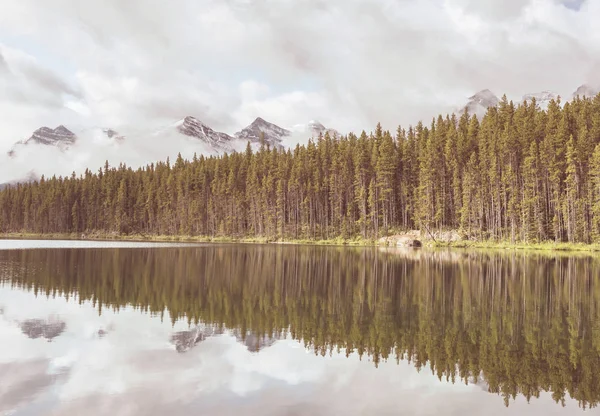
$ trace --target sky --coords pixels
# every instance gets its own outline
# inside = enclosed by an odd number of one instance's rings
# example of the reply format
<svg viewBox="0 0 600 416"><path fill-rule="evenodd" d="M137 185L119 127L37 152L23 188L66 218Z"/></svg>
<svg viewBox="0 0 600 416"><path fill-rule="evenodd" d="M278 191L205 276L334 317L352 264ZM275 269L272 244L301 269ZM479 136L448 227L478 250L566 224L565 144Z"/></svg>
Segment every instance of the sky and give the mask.
<svg viewBox="0 0 600 416"><path fill-rule="evenodd" d="M365 356L361 361L355 353L346 358L344 351L325 356L317 355L289 337L254 354L228 334L209 338L185 353L177 353L168 340L174 332L188 329L187 323L179 321L172 327L168 313L163 320L128 307L117 312L104 308L101 315L90 302L79 303L77 298L36 296L31 292L0 284L0 415L21 416L46 415L50 416L101 415L125 416L144 415L252 416L399 415L415 415L419 416L481 414L494 416L507 415L579 415L583 413L575 401L568 399L565 407L555 403L547 392L528 402L520 395L506 409L502 397L488 392L480 385L440 381L428 368L419 372L408 362L382 361L377 369ZM65 322L65 331L50 342L42 338L32 339L22 333L18 323L28 319ZM100 329L107 332L102 338L97 335ZM599 414L597 408L586 413Z"/></svg>
<svg viewBox="0 0 600 416"><path fill-rule="evenodd" d="M15 141L27 138L39 126L55 127L62 123L73 130L106 126L121 131L159 128L191 114L220 132L234 133L259 116L285 128L315 119L342 132L372 130L377 122L393 132L399 124L408 125L463 106L470 95L485 88L517 100L527 93L552 90L568 98L582 83L600 84L600 28L596 21L600 11L600 2L595 0L172 0L108 0L83 2L76 0L0 0L0 115L0 152L7 152Z"/></svg>

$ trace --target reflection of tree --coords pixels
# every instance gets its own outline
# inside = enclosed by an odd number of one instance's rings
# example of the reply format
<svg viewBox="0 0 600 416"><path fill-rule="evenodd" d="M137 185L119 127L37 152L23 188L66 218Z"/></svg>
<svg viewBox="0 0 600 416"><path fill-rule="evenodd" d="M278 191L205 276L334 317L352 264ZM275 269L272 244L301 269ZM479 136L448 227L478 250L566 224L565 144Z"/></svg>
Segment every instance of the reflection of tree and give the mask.
<svg viewBox="0 0 600 416"><path fill-rule="evenodd" d="M473 252L440 253L379 251L370 249L303 247L245 246L233 245L202 248L0 251L0 266L14 285L49 295L63 294L94 302L100 308L130 305L158 314L168 311L173 320L183 318L196 325L201 322L220 328L234 328L245 343L251 333L250 346L260 339L269 342L280 334L290 334L323 355L338 349L369 356L376 365L382 360L410 360L418 369L429 367L440 379L477 383L487 390L501 395L507 403L517 395L537 398L542 391L551 391L556 402L563 402L568 393L583 406L596 406L600 398L600 309L599 259L590 257L569 257Z"/></svg>

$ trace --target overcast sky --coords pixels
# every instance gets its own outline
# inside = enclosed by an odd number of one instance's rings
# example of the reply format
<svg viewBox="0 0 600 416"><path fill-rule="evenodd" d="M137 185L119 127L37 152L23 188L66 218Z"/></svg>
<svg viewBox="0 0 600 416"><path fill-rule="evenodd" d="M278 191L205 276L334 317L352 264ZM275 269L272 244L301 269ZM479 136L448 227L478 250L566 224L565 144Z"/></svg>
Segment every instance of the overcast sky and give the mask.
<svg viewBox="0 0 600 416"><path fill-rule="evenodd" d="M342 131L370 129L379 121L389 129L456 108L475 92L485 88L517 98L526 93L549 89L568 96L583 82L600 82L600 1L586 0L127 0L80 1L76 0L1 0L0 27L0 147L5 148L41 125L98 126L121 127L168 123L192 114L215 128L232 133L259 116L285 127L315 119Z"/></svg>

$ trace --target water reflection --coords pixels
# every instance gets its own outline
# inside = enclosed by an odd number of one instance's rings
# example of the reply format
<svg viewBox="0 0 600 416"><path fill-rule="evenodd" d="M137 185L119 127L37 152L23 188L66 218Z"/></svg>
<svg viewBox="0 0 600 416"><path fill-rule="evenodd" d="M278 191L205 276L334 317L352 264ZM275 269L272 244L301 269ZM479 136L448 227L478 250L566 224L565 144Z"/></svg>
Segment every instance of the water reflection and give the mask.
<svg viewBox="0 0 600 416"><path fill-rule="evenodd" d="M386 361L432 371L444 383L465 383L501 396L507 406L520 397L530 400L548 391L554 401L564 405L570 396L583 408L596 407L600 398L600 284L600 261L595 257L481 252L438 252L341 248L227 245L196 248L58 249L0 251L0 273L8 287L50 297L63 296L81 303L89 302L102 314L132 307L177 324L163 340L183 356L231 339L252 353L275 347L277 340L295 339L318 355L355 355L372 362L374 369ZM38 317L20 321L20 329L29 336L57 340L65 330L65 323ZM94 328L96 336L110 336L110 328Z"/></svg>
<svg viewBox="0 0 600 416"><path fill-rule="evenodd" d="M19 325L24 334L33 339L41 337L49 341L58 336L64 331L66 324L65 322L49 320L49 321L38 319L29 319L24 321Z"/></svg>

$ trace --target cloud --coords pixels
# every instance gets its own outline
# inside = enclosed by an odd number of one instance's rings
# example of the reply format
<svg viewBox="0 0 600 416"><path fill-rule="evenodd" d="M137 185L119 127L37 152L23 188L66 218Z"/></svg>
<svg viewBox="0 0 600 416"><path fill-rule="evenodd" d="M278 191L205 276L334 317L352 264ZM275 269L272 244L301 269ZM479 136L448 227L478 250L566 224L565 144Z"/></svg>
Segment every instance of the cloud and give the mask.
<svg viewBox="0 0 600 416"><path fill-rule="evenodd" d="M50 387L56 381L55 377L47 373L48 361L44 359L34 359L34 360L18 362L0 363L0 412L6 412L19 406L35 399L43 389Z"/></svg>
<svg viewBox="0 0 600 416"><path fill-rule="evenodd" d="M388 129L430 119L440 112L456 110L472 93L485 88L517 100L526 93L550 89L568 97L581 83L600 81L600 31L594 17L600 15L600 2L575 0L492 0L483 2L471 0L343 0L178 0L168 3L158 0L109 0L83 3L75 0L57 0L50 3L31 0L4 0L0 22L4 75L7 67L18 80L17 87L0 82L8 102L0 103L2 113L11 121L0 126L0 148L28 135L42 124L98 125L121 129L164 125L191 114L215 128L232 134L259 115L284 127L314 119L343 132L369 130L379 121ZM20 59L18 66L4 52L7 47L34 59Z"/></svg>
<svg viewBox="0 0 600 416"><path fill-rule="evenodd" d="M32 106L51 107L59 108L63 106L63 94L80 97L79 92L58 75L40 65L34 57L15 49L9 48L0 43L0 69L3 75L0 79L0 88L3 92L0 101L17 105L22 104L27 104Z"/></svg>

